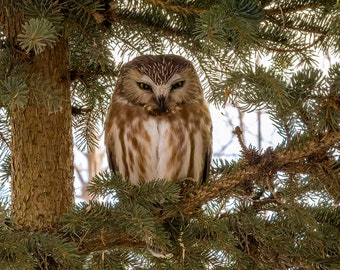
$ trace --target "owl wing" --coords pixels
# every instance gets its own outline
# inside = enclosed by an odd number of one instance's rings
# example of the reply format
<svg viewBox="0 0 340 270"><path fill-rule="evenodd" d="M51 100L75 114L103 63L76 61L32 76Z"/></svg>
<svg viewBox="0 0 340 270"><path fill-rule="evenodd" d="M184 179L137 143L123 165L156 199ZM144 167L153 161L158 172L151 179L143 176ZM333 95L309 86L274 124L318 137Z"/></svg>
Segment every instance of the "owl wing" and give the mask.
<svg viewBox="0 0 340 270"><path fill-rule="evenodd" d="M204 156L204 160L202 176L202 184L204 184L206 183L209 176L210 169L211 159L212 158L211 147L208 147L206 151Z"/></svg>
<svg viewBox="0 0 340 270"><path fill-rule="evenodd" d="M110 111L109 113L105 125L105 142L107 157L108 163L110 170L114 172L117 170L118 170L117 164L115 164L116 156L115 158L114 143L114 138L113 134L110 129L112 124L112 121L111 123L112 118L111 115L112 115ZM108 120L109 119L111 119L111 120Z"/></svg>
<svg viewBox="0 0 340 270"><path fill-rule="evenodd" d="M115 171L117 169L115 164L114 163L114 156L113 152L110 147L107 146L106 148L107 150L106 149L107 155L109 168L113 171Z"/></svg>

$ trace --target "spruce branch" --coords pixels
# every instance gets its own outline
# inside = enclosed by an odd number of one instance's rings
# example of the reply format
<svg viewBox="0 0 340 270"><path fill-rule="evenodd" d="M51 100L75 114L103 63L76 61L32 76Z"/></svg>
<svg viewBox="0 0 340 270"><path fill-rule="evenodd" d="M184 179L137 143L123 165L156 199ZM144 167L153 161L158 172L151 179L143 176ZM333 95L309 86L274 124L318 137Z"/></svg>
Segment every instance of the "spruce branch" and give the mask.
<svg viewBox="0 0 340 270"><path fill-rule="evenodd" d="M84 2L76 0L70 0L72 1L68 1L69 9L74 13L79 16L80 15L83 20L85 24L84 23L85 27L89 22L89 18L90 20L91 16L96 23L101 23L105 20L103 15L99 12L101 12L104 10L104 6L102 3L95 1L90 1Z"/></svg>
<svg viewBox="0 0 340 270"><path fill-rule="evenodd" d="M267 18L268 20L282 29L288 29L290 30L302 32L310 34L315 34L326 35L327 33L328 32L321 29L317 29L315 26L311 26L307 25L312 28L311 29L299 27L300 26L295 26L294 23L289 23L283 18L282 17L281 21L273 16L268 16Z"/></svg>
<svg viewBox="0 0 340 270"><path fill-rule="evenodd" d="M321 44L324 40L326 37L326 35L322 34L312 42L307 45L303 46L297 46L296 44L292 45L290 45L291 49L281 48L274 47L264 44L263 42L259 42L258 45L269 51L277 52L282 53L292 53L297 52L301 53L305 52L311 48L316 46L317 44Z"/></svg>
<svg viewBox="0 0 340 270"><path fill-rule="evenodd" d="M204 12L205 10L198 8L194 6L186 6L175 4L170 3L172 2L167 2L160 0L144 0L144 2L146 2L154 6L157 6L165 10L167 10L174 13L185 14L200 14Z"/></svg>
<svg viewBox="0 0 340 270"><path fill-rule="evenodd" d="M311 141L302 146L297 149L279 149L273 150L270 148L265 151L259 163L251 166L242 167L235 171L230 172L224 175L219 179L211 182L190 194L184 199L182 211L186 215L191 215L203 205L215 198L222 198L228 195L237 186L247 181L251 181L255 178L261 178L263 179L271 177L280 171L291 173L298 171L299 173L303 173L306 167L304 163L308 162L310 167L320 162L311 158L335 146L340 140L340 133L336 133L327 135L318 141Z"/></svg>
<svg viewBox="0 0 340 270"><path fill-rule="evenodd" d="M191 219L196 217L202 206L213 200L226 198L237 187L248 181L252 182L261 178L266 185L270 186L273 178L281 171L287 174L296 173L310 173L313 168L321 164L326 152L337 145L340 140L340 133L331 133L318 140L311 140L303 143L292 140L286 148L279 147L275 149L268 148L263 154L257 153L254 159L254 150L246 148L242 155L246 161L228 172L198 188L189 181L185 181L182 186L181 198L172 202L179 205L162 211L153 211L149 213L145 212L147 219L135 212L136 216L132 215L131 218L138 218L139 222L147 224L151 222L148 226L153 226L166 223L166 220L173 220L178 214L174 209L178 209L183 218ZM91 202L82 208L75 219L69 223L66 219L64 230L69 231L68 234L83 252L88 253L119 248L126 249L143 249L149 246L143 241L143 237L135 237L123 228L120 222L130 222L130 211L126 211L117 205L103 206L95 202ZM98 183L92 186L96 188L99 183L106 184L99 190L105 189L114 184L119 186L123 184L129 186L128 190L119 196L127 196L127 202L133 199L137 201L144 199L146 194L152 195L150 188L159 182L150 183L145 186L134 186L120 179L113 173L112 177L118 178L113 182L108 182L109 173L97 176ZM259 211L267 206L272 207L281 207L280 194L269 188L270 194L261 199L264 191L259 191L253 198L253 204L248 207L255 211ZM217 218L222 220L230 217L229 212L220 214ZM240 129L236 129L236 133L240 136ZM100 219L105 222L97 224ZM215 237L209 234L208 238ZM144 190L145 194L140 192ZM169 183L172 187L174 184Z"/></svg>
<svg viewBox="0 0 340 270"><path fill-rule="evenodd" d="M146 28L153 32L157 32L162 33L161 35L165 37L177 37L181 38L184 37L189 39L192 33L191 29L187 29L188 25L178 20L178 24L174 24L170 18L165 16L165 14L170 14L165 10L161 8L158 17L156 21L150 20L150 17L155 16L152 12L153 8L148 7L148 5L144 5L141 9L137 2L136 4L131 3L127 5L122 5L118 7L118 5L111 5L109 9L105 12L103 14L105 21L116 27L119 25L123 27L130 26L132 31L135 32L136 28L140 29L142 33ZM165 6L169 7L170 3ZM190 13L194 16L197 14Z"/></svg>
<svg viewBox="0 0 340 270"><path fill-rule="evenodd" d="M264 10L265 14L271 16L276 15L280 15L288 13L295 13L299 11L312 10L329 4L329 1L325 0L327 1L317 1L317 3L308 2L304 4L298 5L293 5L285 7L278 6L274 6L274 8L267 9L265 8Z"/></svg>
<svg viewBox="0 0 340 270"><path fill-rule="evenodd" d="M82 238L78 239L78 248L84 252L87 253L115 248L132 248L130 247L139 248L145 248L147 247L145 243L141 241L139 241L132 237L128 236L123 233L111 228L112 229L105 229L101 230L99 237L96 233L90 233L85 234Z"/></svg>

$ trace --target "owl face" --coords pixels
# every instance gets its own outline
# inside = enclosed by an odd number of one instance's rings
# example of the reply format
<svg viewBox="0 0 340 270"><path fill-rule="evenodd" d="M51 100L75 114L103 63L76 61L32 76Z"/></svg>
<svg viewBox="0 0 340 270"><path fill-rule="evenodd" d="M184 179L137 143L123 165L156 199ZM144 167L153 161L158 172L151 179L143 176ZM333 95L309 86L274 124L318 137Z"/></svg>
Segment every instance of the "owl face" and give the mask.
<svg viewBox="0 0 340 270"><path fill-rule="evenodd" d="M182 105L203 100L203 92L197 75L191 62L180 56L172 55L146 55L138 57L124 65L121 72L120 80L117 82L116 91L118 95L134 105L140 106L147 110L150 114L159 115L173 113L180 109Z"/></svg>

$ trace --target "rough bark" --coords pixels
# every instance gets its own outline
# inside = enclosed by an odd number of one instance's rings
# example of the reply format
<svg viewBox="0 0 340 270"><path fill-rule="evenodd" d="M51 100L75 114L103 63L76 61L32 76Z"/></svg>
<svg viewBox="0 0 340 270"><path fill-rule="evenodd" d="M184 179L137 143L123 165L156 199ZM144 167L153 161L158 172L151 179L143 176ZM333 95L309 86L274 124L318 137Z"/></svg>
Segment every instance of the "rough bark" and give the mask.
<svg viewBox="0 0 340 270"><path fill-rule="evenodd" d="M32 92L34 87L29 84L30 97L27 105L23 108L10 108L11 132L12 173L11 177L12 185L12 217L16 220L18 228L30 230L53 230L63 214L73 206L73 146L71 130L71 111L69 65L69 55L68 40L62 35L54 48L48 48L42 53L38 55L28 54L18 49L17 36L21 31L24 19L21 13L12 14L11 9L3 9L1 20L4 33L12 47L19 62L23 63L27 78L40 76L53 90L57 96L61 97L60 110L54 113L44 104L38 101Z"/></svg>
<svg viewBox="0 0 340 270"><path fill-rule="evenodd" d="M38 103L35 99L31 98L28 105L23 109L16 109L11 111L12 151L12 204L13 216L20 226L33 230L52 228L59 219L73 204L73 164L71 123L70 86L67 47L67 42L64 38L56 46L33 58L31 69L33 73L40 74L50 82L54 90L62 95L61 110L55 113L51 113L48 108Z"/></svg>

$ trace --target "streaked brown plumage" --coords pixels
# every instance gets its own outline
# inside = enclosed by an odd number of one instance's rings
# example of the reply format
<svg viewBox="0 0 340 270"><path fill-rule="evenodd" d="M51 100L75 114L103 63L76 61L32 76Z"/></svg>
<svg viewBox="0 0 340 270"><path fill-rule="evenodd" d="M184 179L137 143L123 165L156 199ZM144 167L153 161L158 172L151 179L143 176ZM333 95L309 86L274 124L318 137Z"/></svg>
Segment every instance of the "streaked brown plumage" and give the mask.
<svg viewBox="0 0 340 270"><path fill-rule="evenodd" d="M105 125L105 141L110 169L121 172L124 177L135 184L156 179L178 180L189 177L197 181L205 180L208 174L211 156L211 134L212 128L210 114L203 96L203 91L196 72L191 62L180 56L172 55L147 55L138 57L127 63L122 67L111 102Z"/></svg>

